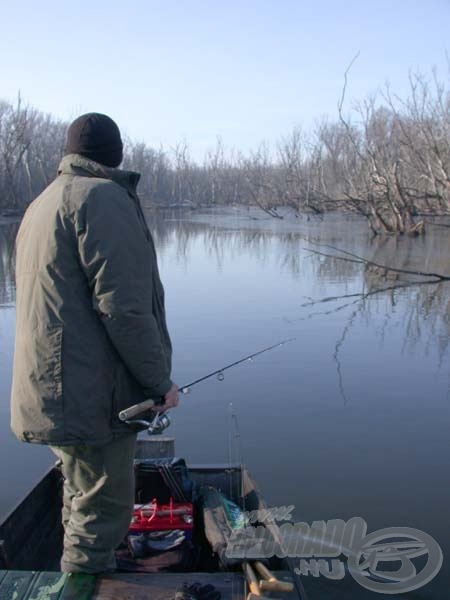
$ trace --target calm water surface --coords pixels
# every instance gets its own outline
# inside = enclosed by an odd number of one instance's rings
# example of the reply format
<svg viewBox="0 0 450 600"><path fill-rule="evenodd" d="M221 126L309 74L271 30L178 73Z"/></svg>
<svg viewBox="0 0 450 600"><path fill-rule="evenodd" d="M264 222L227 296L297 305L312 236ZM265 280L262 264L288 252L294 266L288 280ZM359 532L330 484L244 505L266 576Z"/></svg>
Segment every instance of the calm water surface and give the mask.
<svg viewBox="0 0 450 600"><path fill-rule="evenodd" d="M231 210L213 214L172 215L164 219L149 217L159 254L161 275L166 289L168 320L174 344L174 379L181 385L237 359L288 337L297 340L229 371L222 383L214 378L195 387L174 413L170 433L176 437L177 453L193 463L244 459L271 505L295 505L295 519L307 521L363 516L370 532L395 525L424 530L438 541L444 553L444 564L438 576L424 588L390 598L448 598L450 540L449 533L450 392L449 385L450 283L383 291L363 299L354 296L312 305L313 300L373 291L405 280L383 282L377 272L363 270L360 265L311 253L311 248L327 253L332 250L315 246L311 242L333 245L402 268L436 271L450 275L450 229L432 227L423 239L370 240L366 225L355 218L332 215L323 220L272 221L262 214ZM0 513L6 513L41 475L53 459L46 448L18 443L9 431L9 402L14 331L13 243L17 224L4 224L0 226L0 458ZM377 598L381 595L366 591L347 576L341 581L304 578L310 598ZM240 450L230 411L237 413L240 432Z"/></svg>

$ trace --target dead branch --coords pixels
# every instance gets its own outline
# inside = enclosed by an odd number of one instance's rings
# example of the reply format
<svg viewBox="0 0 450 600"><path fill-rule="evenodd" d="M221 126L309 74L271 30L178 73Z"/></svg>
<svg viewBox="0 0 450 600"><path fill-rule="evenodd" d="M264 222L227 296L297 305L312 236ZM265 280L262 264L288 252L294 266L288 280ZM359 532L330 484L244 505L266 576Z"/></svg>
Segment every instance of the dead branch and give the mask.
<svg viewBox="0 0 450 600"><path fill-rule="evenodd" d="M341 349L352 326L356 317L363 307L361 303L353 312L344 328L340 337L337 341L335 347L333 355L333 359L336 364L336 370L338 375L339 391L342 398L344 402L344 406L348 405L348 400L345 393L344 384L342 373L342 364L340 358L340 353Z"/></svg>
<svg viewBox="0 0 450 600"><path fill-rule="evenodd" d="M363 265L376 267L387 272L391 272L426 277L434 277L438 281L446 281L450 280L450 276L443 275L438 273L405 269L400 269L392 266L384 265L360 256L351 252L344 250L328 244L322 244L309 240L308 243L331 249L344 254L352 258L342 257L321 252L315 250L310 248L305 248L305 250L316 254L349 262L365 264Z"/></svg>
<svg viewBox="0 0 450 600"><path fill-rule="evenodd" d="M438 283L435 279L431 280L399 283L395 285L379 288L365 292L359 292L351 294L347 294L323 298L318 300L314 300L312 299L308 302L300 305L301 308L313 306L324 303L333 302L346 299L353 298L364 300L374 295L389 291L421 285L429 285Z"/></svg>

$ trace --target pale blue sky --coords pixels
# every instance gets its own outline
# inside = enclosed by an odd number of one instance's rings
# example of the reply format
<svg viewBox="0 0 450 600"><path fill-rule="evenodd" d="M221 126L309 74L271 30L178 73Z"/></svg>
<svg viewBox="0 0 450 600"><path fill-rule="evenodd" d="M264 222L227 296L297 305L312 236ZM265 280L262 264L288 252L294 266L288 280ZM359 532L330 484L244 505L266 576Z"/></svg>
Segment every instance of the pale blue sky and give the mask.
<svg viewBox="0 0 450 600"><path fill-rule="evenodd" d="M99 111L111 115L131 138L144 140L154 146L171 146L184 137L190 143L194 157L200 158L220 134L226 145L246 151L265 139L271 142L288 133L294 125L303 124L308 130L325 115L335 118L345 68L358 50L362 53L351 71L347 98L361 98L389 81L396 92L406 95L409 69L427 71L436 66L443 80L449 77L445 52L449 50L450 0L225 0L134 0L124 1L2 0L0 8L0 98L15 99L19 88L25 100L40 109L69 120L82 112Z"/></svg>

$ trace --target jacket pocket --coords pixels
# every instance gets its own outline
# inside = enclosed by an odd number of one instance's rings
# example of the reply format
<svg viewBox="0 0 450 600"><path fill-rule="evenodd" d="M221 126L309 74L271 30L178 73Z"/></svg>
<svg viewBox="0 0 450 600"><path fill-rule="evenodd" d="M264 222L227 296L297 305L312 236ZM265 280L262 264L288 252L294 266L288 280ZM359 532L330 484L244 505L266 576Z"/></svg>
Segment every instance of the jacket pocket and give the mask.
<svg viewBox="0 0 450 600"><path fill-rule="evenodd" d="M54 398L57 399L60 404L61 410L63 407L63 392L62 369L62 354L63 334L63 330L62 326L55 326L49 329L49 338L51 339L51 343L53 347L53 355L50 366L53 372L53 390Z"/></svg>
<svg viewBox="0 0 450 600"><path fill-rule="evenodd" d="M112 411L111 420L112 424L122 423L117 416L120 411L144 400L145 398L141 388L131 375L123 364L120 361L116 366L115 371L113 397L112 398Z"/></svg>
<svg viewBox="0 0 450 600"><path fill-rule="evenodd" d="M62 359L63 330L61 324L40 324L36 327L24 327L19 321L16 336L12 398L12 428L18 437L27 441L36 441L49 442L63 439L65 426L64 419Z"/></svg>
<svg viewBox="0 0 450 600"><path fill-rule="evenodd" d="M36 400L40 405L37 412L42 419L42 426L43 430L47 429L60 430L64 428L63 381L63 363L62 359L63 343L63 327L59 324L47 324L39 326L35 332L34 339L30 345L32 354L30 362L33 367L30 374L36 393Z"/></svg>

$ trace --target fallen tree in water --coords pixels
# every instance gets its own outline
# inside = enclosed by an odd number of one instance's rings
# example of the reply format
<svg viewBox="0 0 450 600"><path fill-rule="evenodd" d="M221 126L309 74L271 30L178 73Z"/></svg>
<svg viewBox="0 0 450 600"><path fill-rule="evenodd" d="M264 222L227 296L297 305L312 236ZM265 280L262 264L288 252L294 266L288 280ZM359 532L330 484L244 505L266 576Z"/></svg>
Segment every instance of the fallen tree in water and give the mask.
<svg viewBox="0 0 450 600"><path fill-rule="evenodd" d="M431 306L437 305L439 317L448 330L450 310L446 282L450 281L450 276L433 270L406 268L385 264L329 244L324 244L307 239L308 244L333 251L332 253L308 247L303 249L308 250L309 256L319 256L324 262L337 261L349 265L360 265L363 270L363 289L360 291L319 298L308 298L299 306L303 309L313 309L294 321L303 321L322 316L336 315L350 308L349 315L338 338L334 344L333 357L336 367L339 391L345 405L348 401L344 384L341 354L342 348L358 316L367 313L372 297L383 296L390 300L392 307L397 306L399 293L409 288L416 288L415 295L421 301L414 318L408 318L408 325L419 328L423 317L430 314ZM438 336L439 348L444 352L448 345L448 332L444 337ZM387 241L398 243L394 238ZM443 359L443 353L440 357L440 365ZM322 310L322 305L328 305ZM403 259L408 258L404 254Z"/></svg>
<svg viewBox="0 0 450 600"><path fill-rule="evenodd" d="M367 218L373 233L418 235L424 232L424 221L416 217L420 214L448 214L450 197L450 141L448 135L450 128L450 95L434 76L434 89L422 75L410 76L411 95L405 102L393 96L388 87L382 95L386 106L378 105L375 96L355 105L354 112L358 119L358 125L353 127L343 113L348 73L358 55L356 55L344 74L344 86L338 106L339 118L344 133L346 151L351 155L340 163L353 165L341 174L344 185L343 193L355 210Z"/></svg>
<svg viewBox="0 0 450 600"><path fill-rule="evenodd" d="M400 268L382 264L337 247L327 244L320 244L308 239L308 243L331 249L343 254L347 256L332 255L309 248L307 250L312 253L340 260L356 263L363 265L367 268L375 268L379 270L379 272L385 276L390 272L418 276L435 278L431 281L435 283L439 281L450 281L450 276L432 272Z"/></svg>

